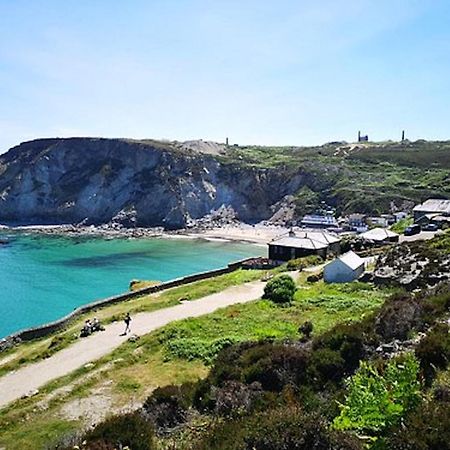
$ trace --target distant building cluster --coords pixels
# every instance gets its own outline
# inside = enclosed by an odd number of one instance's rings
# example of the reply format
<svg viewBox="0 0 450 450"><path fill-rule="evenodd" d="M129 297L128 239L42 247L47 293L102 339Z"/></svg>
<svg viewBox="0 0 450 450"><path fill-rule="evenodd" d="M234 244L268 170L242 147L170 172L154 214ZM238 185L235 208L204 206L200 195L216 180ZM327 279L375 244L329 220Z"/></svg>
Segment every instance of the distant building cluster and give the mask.
<svg viewBox="0 0 450 450"><path fill-rule="evenodd" d="M289 232L279 236L269 243L269 260L283 262L298 258L314 255L318 255L325 260L331 257L336 259L324 266L324 278L326 282L347 282L359 278L364 271L365 261L354 252L374 246L390 245L399 241L400 235L389 228L403 219L413 219L414 223L405 229L405 236L417 234L423 231L436 231L440 228L450 227L450 200L440 199L430 199L414 207L411 216L410 212L403 211L377 216L372 216L361 213L354 213L336 218L335 211L325 203L317 213L305 215L300 222L298 227L292 228ZM351 243L349 248L349 238Z"/></svg>

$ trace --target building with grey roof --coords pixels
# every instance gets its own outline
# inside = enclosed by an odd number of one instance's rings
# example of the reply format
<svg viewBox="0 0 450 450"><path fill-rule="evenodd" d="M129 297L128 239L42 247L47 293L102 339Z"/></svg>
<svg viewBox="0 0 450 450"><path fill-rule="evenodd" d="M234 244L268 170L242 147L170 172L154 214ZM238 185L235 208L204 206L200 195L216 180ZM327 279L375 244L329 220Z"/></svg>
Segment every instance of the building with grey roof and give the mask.
<svg viewBox="0 0 450 450"><path fill-rule="evenodd" d="M299 237L295 235L289 235L274 240L269 243L269 259L280 261L287 261L298 258L313 255L318 255L324 258L326 258L328 248L328 244L309 237Z"/></svg>
<svg viewBox="0 0 450 450"><path fill-rule="evenodd" d="M442 199L428 199L423 203L414 207L413 212L414 220L416 221L420 219L420 218L429 214L438 214L442 216L450 216L450 200Z"/></svg>

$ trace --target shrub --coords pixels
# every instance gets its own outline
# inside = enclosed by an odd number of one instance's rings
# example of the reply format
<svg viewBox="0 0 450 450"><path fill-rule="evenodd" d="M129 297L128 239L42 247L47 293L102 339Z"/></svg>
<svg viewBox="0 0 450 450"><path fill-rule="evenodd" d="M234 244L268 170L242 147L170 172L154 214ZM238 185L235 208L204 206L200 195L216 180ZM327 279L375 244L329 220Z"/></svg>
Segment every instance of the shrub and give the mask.
<svg viewBox="0 0 450 450"><path fill-rule="evenodd" d="M420 328L423 324L422 317L422 303L411 296L406 294L393 295L383 306L377 317L375 327L376 332L382 336L386 340L391 340L395 338L403 340L407 339L408 334L411 330Z"/></svg>
<svg viewBox="0 0 450 450"><path fill-rule="evenodd" d="M352 374L357 368L360 362L366 355L366 346L375 347L379 344L376 337L370 330L371 322L368 320L365 322L350 324L342 324L336 325L333 329L319 337L314 342L314 349L327 348L334 351L338 351L344 362L344 368L345 374Z"/></svg>
<svg viewBox="0 0 450 450"><path fill-rule="evenodd" d="M151 450L155 449L154 438L154 431L152 425L148 422L138 413L135 412L124 415L111 417L98 425L84 436L83 441L86 441L87 449L109 450L112 448L121 448L127 446L134 450Z"/></svg>
<svg viewBox="0 0 450 450"><path fill-rule="evenodd" d="M435 326L424 339L422 339L416 348L415 353L420 362L421 367L425 378L429 385L435 376L437 369L445 369L449 363L450 357L450 341L449 326L442 323Z"/></svg>
<svg viewBox="0 0 450 450"><path fill-rule="evenodd" d="M284 274L276 277L271 280L269 280L264 289L264 294L263 298L268 299L276 303L288 303L293 300L296 289L296 285L293 279L288 275Z"/></svg>
<svg viewBox="0 0 450 450"><path fill-rule="evenodd" d="M260 383L255 382L248 385L235 381L226 381L222 387L213 387L212 395L215 401L215 413L222 416L235 417L251 411L259 398L261 398L263 392Z"/></svg>
<svg viewBox="0 0 450 450"><path fill-rule="evenodd" d="M433 324L435 320L445 314L450 308L450 283L442 283L430 291L427 291L423 299L424 315L424 323L427 325Z"/></svg>
<svg viewBox="0 0 450 450"><path fill-rule="evenodd" d="M155 427L158 431L163 431L172 428L186 420L188 410L192 402L194 388L193 384L188 383L180 386L173 385L157 388L149 398L143 403L143 409L146 419L153 423Z"/></svg>
<svg viewBox="0 0 450 450"><path fill-rule="evenodd" d="M382 450L450 450L450 408L448 403L436 401L423 404L414 410L406 419L403 425L392 431L383 444Z"/></svg>
<svg viewBox="0 0 450 450"><path fill-rule="evenodd" d="M325 421L319 416L305 414L304 412L297 408L281 408L276 410L263 413L257 416L249 425L244 436L245 450L324 450L343 449L352 450L363 449L357 440L349 436L345 439L342 433L330 432Z"/></svg>
<svg viewBox="0 0 450 450"><path fill-rule="evenodd" d="M327 424L320 416L305 414L301 409L294 407L280 407L243 419L216 425L195 447L198 450L313 450L362 450L362 446L356 438L341 432L329 431Z"/></svg>
<svg viewBox="0 0 450 450"><path fill-rule="evenodd" d="M264 390L270 391L279 392L287 385L299 385L306 382L307 371L307 367L310 355L309 351L299 348L282 345L267 345L262 352L249 350L247 357L254 360L243 369L244 381L248 383L259 382L262 386ZM253 359L252 353L256 354L258 358Z"/></svg>
<svg viewBox="0 0 450 450"><path fill-rule="evenodd" d="M307 366L309 358L309 350L302 348L265 342L242 344L225 349L219 355L207 378L198 383L194 397L194 406L201 410L217 411L218 388L232 385L228 382L236 382L251 385L256 382L262 389L266 398L269 393L279 393L288 385L298 386L307 383ZM253 397L260 403L260 397ZM224 394L228 391L227 387Z"/></svg>
<svg viewBox="0 0 450 450"><path fill-rule="evenodd" d="M300 326L298 330L300 334L301 332L306 339L310 339L313 329L313 323L310 321L306 321L301 325Z"/></svg>
<svg viewBox="0 0 450 450"><path fill-rule="evenodd" d="M326 348L322 349L318 349L313 352L310 359L308 367L308 373L311 379L315 381L315 384L321 387L326 383L330 381L335 382L339 381L344 375L344 370L345 362L339 352Z"/></svg>
<svg viewBox="0 0 450 450"><path fill-rule="evenodd" d="M348 382L348 392L345 403L341 407L341 414L333 421L334 428L340 430L355 430L375 437L381 434L390 427L398 423L401 418L417 406L420 400L420 384L418 380L419 363L412 355L408 354L402 358L388 362L383 373L372 365L363 362L359 370Z"/></svg>

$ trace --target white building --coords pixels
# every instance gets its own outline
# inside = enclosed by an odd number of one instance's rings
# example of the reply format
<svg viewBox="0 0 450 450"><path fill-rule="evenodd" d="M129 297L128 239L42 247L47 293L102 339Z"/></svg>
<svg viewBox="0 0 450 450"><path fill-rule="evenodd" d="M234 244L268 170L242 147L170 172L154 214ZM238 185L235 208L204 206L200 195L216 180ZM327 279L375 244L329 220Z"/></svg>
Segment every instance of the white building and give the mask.
<svg viewBox="0 0 450 450"><path fill-rule="evenodd" d="M327 264L324 268L324 281L330 283L340 283L353 281L359 278L365 270L365 264L363 259L359 257L356 253L349 251Z"/></svg>

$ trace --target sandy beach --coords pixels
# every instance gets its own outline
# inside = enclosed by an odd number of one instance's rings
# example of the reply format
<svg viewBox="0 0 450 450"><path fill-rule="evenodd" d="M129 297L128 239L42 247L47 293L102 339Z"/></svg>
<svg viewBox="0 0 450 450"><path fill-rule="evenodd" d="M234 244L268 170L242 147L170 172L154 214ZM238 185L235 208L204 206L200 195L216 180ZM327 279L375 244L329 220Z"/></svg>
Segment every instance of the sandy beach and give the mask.
<svg viewBox="0 0 450 450"><path fill-rule="evenodd" d="M272 240L277 237L288 232L289 228L274 226L240 224L238 225L229 225L222 227L218 227L192 232L188 230L183 233L185 235L197 238L214 239L229 240L234 241L247 242L256 244L265 245Z"/></svg>
<svg viewBox="0 0 450 450"><path fill-rule="evenodd" d="M265 245L273 239L290 231L286 228L277 226L237 224L219 227L203 228L168 231L161 228L130 228L116 227L108 225L93 226L57 225L32 225L11 227L1 226L2 231L52 235L64 235L72 237L102 237L107 239L122 238L153 238L157 237L166 238L179 238L196 239L221 240L252 243L254 244Z"/></svg>

